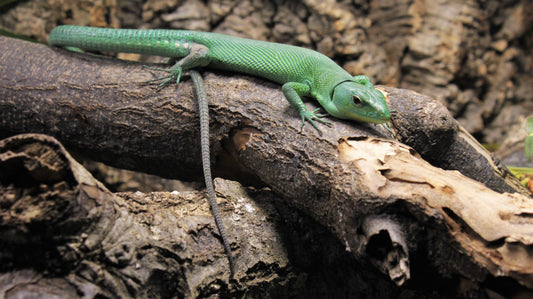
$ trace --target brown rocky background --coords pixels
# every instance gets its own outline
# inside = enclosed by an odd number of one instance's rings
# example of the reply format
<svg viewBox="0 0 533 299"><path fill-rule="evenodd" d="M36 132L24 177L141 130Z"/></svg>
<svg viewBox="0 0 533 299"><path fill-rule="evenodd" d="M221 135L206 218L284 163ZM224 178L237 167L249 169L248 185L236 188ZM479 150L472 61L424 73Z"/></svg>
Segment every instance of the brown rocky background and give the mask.
<svg viewBox="0 0 533 299"><path fill-rule="evenodd" d="M301 46L318 50L332 58L352 73L369 75L376 84L412 90L433 98L446 105L461 125L481 142L501 144L511 134L522 133L524 119L533 112L533 3L529 1L301 1L179 1L175 0L129 1L23 1L0 8L0 28L45 42L51 29L60 24L69 24L123 28L168 28L210 31ZM54 275L60 276L65 273L46 273L51 266L43 262L27 272L9 272L18 261L13 261L12 252L0 255L3 262L0 289L6 298L25 287L25 294L35 294L47 289L52 294L62 288L64 296L80 296L80 288L89 298L91 293L104 297L242 297L265 298L271 297L324 298L426 298L433 297L500 298L530 294L527 288L511 279L497 279L473 266L471 271L461 271L461 278L448 274L449 264L424 268L424 259L413 262L411 282L399 287L369 265L346 256L343 244L319 246L315 243L335 239L328 231L312 220L290 207L270 204L280 201L266 191L254 190L252 203L263 208L260 217L285 228L261 227L255 218L246 223L250 228L248 237L235 241L251 240L273 248L265 258L252 242L259 268L256 272L249 270L247 280L232 285L219 281L216 275L194 285L177 274L168 273L135 277L127 272L118 276L127 283L109 283L114 273L87 262L83 266L82 275L58 282ZM113 191L192 190L199 187L133 173L111 170L97 164L87 164L88 168ZM120 194L114 209L119 210L127 206L134 211L138 221L153 222L169 216L155 210L165 208L165 200L175 203L203 197L190 191L192 195L153 195L148 200L135 193ZM200 215L191 213L185 221L191 227L182 234L192 234L199 240L203 240L210 216L205 206L200 206ZM239 188L220 180L217 189L243 219L249 203L240 203ZM164 268L173 248L164 241L160 248L139 245L143 250L143 256L155 256ZM110 265L121 266L129 252L116 237L106 242L123 246L108 258ZM218 254L217 264L225 265L223 255L208 246L190 249L190 256L205 254L205 264L211 263L210 255ZM118 53L120 59L160 61L156 59ZM289 249L280 248L269 240L281 238ZM177 291L161 291L158 284L160 280ZM144 289L143 293L134 293L138 285L151 285L153 289ZM132 225L131 231L143 236L147 233L135 228L134 222L124 222ZM262 240L254 240L254 228L257 236L267 231L268 236L261 235ZM138 266L147 261L137 253ZM263 262L270 259L277 260L272 266ZM8 187L2 191L8 195L14 192ZM433 252L429 256L442 258L442 254ZM80 281L80 277L100 287ZM498 246L499 240L486 246ZM53 189L64 190L60 184ZM31 260L21 263L35 265ZM416 248L415 253L426 249ZM175 285L166 282L175 280Z"/></svg>

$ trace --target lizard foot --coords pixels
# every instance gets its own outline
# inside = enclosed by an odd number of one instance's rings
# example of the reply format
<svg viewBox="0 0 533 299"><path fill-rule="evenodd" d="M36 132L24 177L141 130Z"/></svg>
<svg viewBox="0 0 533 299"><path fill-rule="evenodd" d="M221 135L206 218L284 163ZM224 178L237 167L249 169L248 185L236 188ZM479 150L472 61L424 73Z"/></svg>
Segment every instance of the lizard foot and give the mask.
<svg viewBox="0 0 533 299"><path fill-rule="evenodd" d="M168 73L169 73L169 75L161 77L146 81L143 83L148 83L165 80L159 85L163 86L175 79L177 84L179 84L182 72L181 68L175 66L169 69L151 67L146 65L142 66L146 68L155 71L162 71Z"/></svg>
<svg viewBox="0 0 533 299"><path fill-rule="evenodd" d="M322 108L318 108L312 111L308 111L308 110L300 112L300 115L302 120L301 129L305 125L305 121L309 121L310 124L317 130L320 135L322 135L322 132L315 122L315 120L322 123L327 125L331 125L332 123L326 120L321 119L321 118L326 116L329 114L322 114L316 113Z"/></svg>
<svg viewBox="0 0 533 299"><path fill-rule="evenodd" d="M384 123L380 125L387 130L393 137L395 140L397 137L397 136L393 130L392 129L389 123Z"/></svg>

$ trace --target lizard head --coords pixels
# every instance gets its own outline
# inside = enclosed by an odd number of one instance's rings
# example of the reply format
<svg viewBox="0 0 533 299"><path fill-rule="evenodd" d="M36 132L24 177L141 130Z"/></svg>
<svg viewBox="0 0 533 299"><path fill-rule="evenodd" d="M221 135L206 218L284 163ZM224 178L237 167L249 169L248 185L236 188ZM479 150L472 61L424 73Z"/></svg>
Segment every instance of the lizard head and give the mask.
<svg viewBox="0 0 533 299"><path fill-rule="evenodd" d="M375 89L371 82L366 82L363 84L352 81L346 81L339 84L333 89L332 98L332 103L335 108L327 112L337 118L376 123L385 123L390 121L390 113L384 96L380 91Z"/></svg>

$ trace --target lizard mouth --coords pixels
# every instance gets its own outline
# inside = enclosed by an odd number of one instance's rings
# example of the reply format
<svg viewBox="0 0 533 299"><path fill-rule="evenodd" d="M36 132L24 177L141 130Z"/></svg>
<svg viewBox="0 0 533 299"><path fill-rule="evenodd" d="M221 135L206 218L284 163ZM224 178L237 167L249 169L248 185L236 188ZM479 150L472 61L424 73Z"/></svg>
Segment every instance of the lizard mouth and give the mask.
<svg viewBox="0 0 533 299"><path fill-rule="evenodd" d="M365 119L366 122L369 122L378 124L385 123L390 121L390 116L386 116L383 114L373 114L375 115L371 115L368 119Z"/></svg>

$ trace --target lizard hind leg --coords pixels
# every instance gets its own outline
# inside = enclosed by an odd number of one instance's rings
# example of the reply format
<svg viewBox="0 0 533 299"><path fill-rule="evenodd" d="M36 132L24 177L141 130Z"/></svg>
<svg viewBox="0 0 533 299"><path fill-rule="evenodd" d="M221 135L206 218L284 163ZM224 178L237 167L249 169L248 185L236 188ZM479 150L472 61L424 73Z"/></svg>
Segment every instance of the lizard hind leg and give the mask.
<svg viewBox="0 0 533 299"><path fill-rule="evenodd" d="M169 74L146 82L164 81L159 86L163 86L176 79L176 84L179 84L183 71L208 65L211 61L209 49L204 45L197 43L189 42L185 41L180 43L176 42L177 52L177 57L183 57L174 64L170 69L156 68L145 66L146 68L157 71L163 71ZM176 62L176 57L170 57L169 62Z"/></svg>

